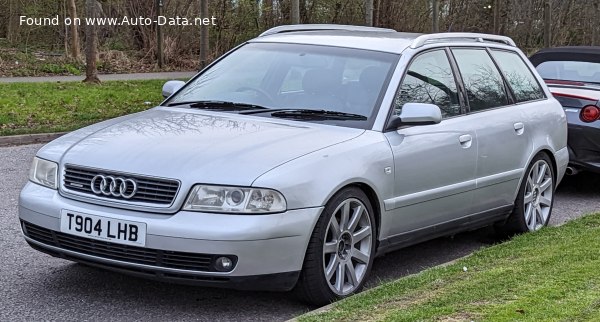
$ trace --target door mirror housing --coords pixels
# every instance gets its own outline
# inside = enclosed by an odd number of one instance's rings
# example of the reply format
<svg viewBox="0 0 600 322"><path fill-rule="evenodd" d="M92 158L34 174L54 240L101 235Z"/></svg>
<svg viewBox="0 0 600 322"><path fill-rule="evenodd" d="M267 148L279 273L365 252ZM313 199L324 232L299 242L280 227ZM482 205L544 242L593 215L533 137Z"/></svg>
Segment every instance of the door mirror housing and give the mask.
<svg viewBox="0 0 600 322"><path fill-rule="evenodd" d="M185 83L185 82L177 80L170 80L172 81L168 81L163 85L162 90L162 97L167 98L177 91L186 84Z"/></svg>
<svg viewBox="0 0 600 322"><path fill-rule="evenodd" d="M406 125L426 125L437 124L441 122L442 116L440 108L436 104L420 103L407 103L403 105L401 114L398 116L393 116L388 123L387 130L395 130L401 126Z"/></svg>

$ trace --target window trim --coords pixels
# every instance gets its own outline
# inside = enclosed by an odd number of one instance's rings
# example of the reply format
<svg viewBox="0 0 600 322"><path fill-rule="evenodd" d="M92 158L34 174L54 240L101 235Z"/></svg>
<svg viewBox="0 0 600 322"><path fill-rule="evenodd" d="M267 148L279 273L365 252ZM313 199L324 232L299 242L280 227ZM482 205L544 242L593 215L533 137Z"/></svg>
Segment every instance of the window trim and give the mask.
<svg viewBox="0 0 600 322"><path fill-rule="evenodd" d="M462 76L459 70L458 65L452 52L450 47L446 47L444 48L449 59L452 70L456 80L457 85L459 92L459 100L461 101L461 105L462 115L467 115L470 111L470 107L466 93L466 91Z"/></svg>
<svg viewBox="0 0 600 322"><path fill-rule="evenodd" d="M448 46L443 46L441 47L427 48L427 49L420 51L413 55L407 64L399 83L397 87L394 91L394 98L392 101L391 105L390 105L383 132L395 131L396 129L386 129L389 124L391 119L394 115L395 107L394 105L396 96L401 87L410 68L416 59L422 55L436 51L443 51L445 54L451 68L453 75L454 80L457 87L457 94L460 106L460 113L456 115L449 117L443 118L442 121L466 115L467 108L464 103L465 103L464 99L462 96L461 88L462 84L462 79L459 79L457 74L453 66L452 58L448 53ZM402 127L402 128L415 126L413 125L407 125Z"/></svg>

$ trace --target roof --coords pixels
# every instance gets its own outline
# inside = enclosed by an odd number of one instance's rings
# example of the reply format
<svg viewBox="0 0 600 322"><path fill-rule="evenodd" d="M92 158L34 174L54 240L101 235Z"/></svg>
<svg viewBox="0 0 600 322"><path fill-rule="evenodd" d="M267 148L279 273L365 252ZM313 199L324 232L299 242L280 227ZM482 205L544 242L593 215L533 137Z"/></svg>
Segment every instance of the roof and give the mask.
<svg viewBox="0 0 600 322"><path fill-rule="evenodd" d="M424 34L397 32L391 29L373 27L329 24L302 24L298 25L283 25L272 28L264 32L250 42L271 42L303 44L311 44L373 50L399 54L409 47L415 49L430 44L453 43L481 44L483 43L492 44L496 46L505 46L516 47L515 42L507 36L475 33L459 33L455 32L447 33Z"/></svg>
<svg viewBox="0 0 600 322"><path fill-rule="evenodd" d="M566 47L562 47L546 48L539 51L532 55L530 59L534 66L536 66L546 61L573 61L600 62L600 46L570 46Z"/></svg>
<svg viewBox="0 0 600 322"><path fill-rule="evenodd" d="M255 38L250 42L268 42L285 43L312 44L353 48L380 51L399 54L404 50L411 45L414 39L421 35L416 33L408 33L381 31L361 31L339 30L324 30L320 31L299 31L273 34Z"/></svg>

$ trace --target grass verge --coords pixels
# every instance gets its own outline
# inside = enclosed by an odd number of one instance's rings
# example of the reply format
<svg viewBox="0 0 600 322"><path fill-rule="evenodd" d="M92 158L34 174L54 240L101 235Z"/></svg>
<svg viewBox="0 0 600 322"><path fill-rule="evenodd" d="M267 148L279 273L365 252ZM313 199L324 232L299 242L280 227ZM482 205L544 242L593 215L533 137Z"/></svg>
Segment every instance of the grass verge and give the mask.
<svg viewBox="0 0 600 322"><path fill-rule="evenodd" d="M448 266L429 269L418 274L396 280L334 304L331 309L317 314L309 314L299 317L300 321L348 320L359 321L587 321L600 321L600 214L595 214L570 222L563 226L546 228L538 232L518 236L509 241L479 251Z"/></svg>
<svg viewBox="0 0 600 322"><path fill-rule="evenodd" d="M145 80L141 81L108 81L98 85L93 85L77 82L55 83L12 83L0 84L0 135L7 135L70 131L100 121L122 115L140 111L156 105L162 101L161 90L165 80Z"/></svg>

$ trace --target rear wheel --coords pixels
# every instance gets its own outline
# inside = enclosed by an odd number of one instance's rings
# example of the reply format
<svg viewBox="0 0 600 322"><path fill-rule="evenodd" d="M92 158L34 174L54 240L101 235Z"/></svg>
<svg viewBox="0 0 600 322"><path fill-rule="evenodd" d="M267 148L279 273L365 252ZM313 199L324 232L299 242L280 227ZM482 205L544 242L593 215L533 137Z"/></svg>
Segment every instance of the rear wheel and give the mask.
<svg viewBox="0 0 600 322"><path fill-rule="evenodd" d="M526 175L522 181L516 201L514 210L507 222L503 226L499 227L501 231L512 234L533 231L537 231L548 224L551 214L554 198L555 176L551 161L548 155L543 153L536 156L532 161L527 170Z"/></svg>
<svg viewBox="0 0 600 322"><path fill-rule="evenodd" d="M357 292L361 290L372 266L375 250L375 222L372 207L367 197L362 190L353 187L341 191L328 202L314 230L309 243L302 272L297 285L296 290L302 299L312 304L323 305Z"/></svg>

